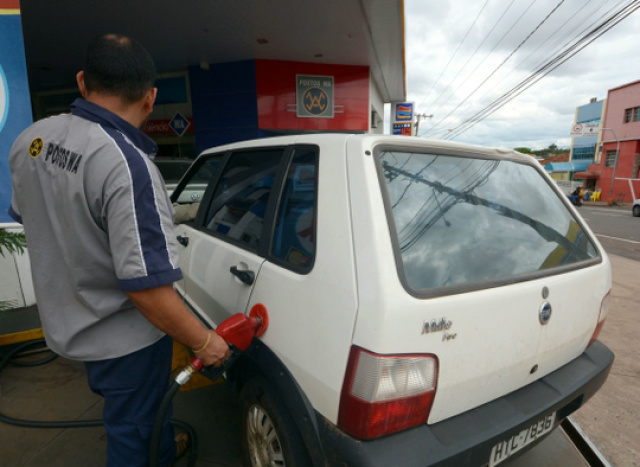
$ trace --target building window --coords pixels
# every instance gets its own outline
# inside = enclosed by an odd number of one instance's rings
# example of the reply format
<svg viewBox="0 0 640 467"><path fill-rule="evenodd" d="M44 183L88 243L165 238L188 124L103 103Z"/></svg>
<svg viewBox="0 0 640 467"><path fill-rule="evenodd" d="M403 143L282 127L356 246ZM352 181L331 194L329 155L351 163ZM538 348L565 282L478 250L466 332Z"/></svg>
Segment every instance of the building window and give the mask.
<svg viewBox="0 0 640 467"><path fill-rule="evenodd" d="M580 160L593 159L595 155L595 144L592 145L579 147L574 147L572 157L575 160Z"/></svg>
<svg viewBox="0 0 640 467"><path fill-rule="evenodd" d="M605 167L614 167L616 159L617 153L617 151L613 150L607 150L606 155Z"/></svg>
<svg viewBox="0 0 640 467"><path fill-rule="evenodd" d="M629 123L633 121L636 122L640 121L640 106L632 108L630 108L626 109L625 112L624 123Z"/></svg>

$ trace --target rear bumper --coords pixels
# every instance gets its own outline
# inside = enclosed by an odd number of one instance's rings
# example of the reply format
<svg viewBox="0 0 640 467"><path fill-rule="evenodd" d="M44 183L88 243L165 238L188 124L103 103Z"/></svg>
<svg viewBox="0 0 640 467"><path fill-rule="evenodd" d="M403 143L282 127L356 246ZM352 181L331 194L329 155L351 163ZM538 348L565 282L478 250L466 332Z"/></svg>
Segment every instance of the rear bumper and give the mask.
<svg viewBox="0 0 640 467"><path fill-rule="evenodd" d="M602 343L596 342L579 357L563 367L526 387L465 413L430 426L425 425L372 441L361 441L350 437L319 415L320 433L329 465L377 466L401 465L406 467L419 466L480 466L488 464L493 445L523 430L544 415L556 412L555 427L585 402L604 384L614 359L613 353Z"/></svg>

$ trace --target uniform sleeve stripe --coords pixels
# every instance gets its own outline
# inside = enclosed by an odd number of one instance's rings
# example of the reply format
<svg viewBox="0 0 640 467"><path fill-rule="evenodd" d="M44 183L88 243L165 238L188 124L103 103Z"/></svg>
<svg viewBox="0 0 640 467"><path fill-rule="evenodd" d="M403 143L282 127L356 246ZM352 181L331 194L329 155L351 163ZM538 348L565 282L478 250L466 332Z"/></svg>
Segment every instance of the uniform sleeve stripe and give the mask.
<svg viewBox="0 0 640 467"><path fill-rule="evenodd" d="M134 219L144 267L148 276L154 276L175 269L171 261L166 237L162 225L161 216L157 208L155 193L151 175L141 153L125 139L121 133L114 129L107 127L103 127L104 131L108 134L120 150L127 167L133 187L132 198Z"/></svg>
<svg viewBox="0 0 640 467"><path fill-rule="evenodd" d="M119 280L119 286L122 291L126 292L144 290L161 286L175 282L182 279L183 275L180 269L177 268L170 271L144 277L124 280Z"/></svg>
<svg viewBox="0 0 640 467"><path fill-rule="evenodd" d="M23 224L23 222L21 216L14 210L12 206L10 206L8 210L8 214L17 222L21 224Z"/></svg>

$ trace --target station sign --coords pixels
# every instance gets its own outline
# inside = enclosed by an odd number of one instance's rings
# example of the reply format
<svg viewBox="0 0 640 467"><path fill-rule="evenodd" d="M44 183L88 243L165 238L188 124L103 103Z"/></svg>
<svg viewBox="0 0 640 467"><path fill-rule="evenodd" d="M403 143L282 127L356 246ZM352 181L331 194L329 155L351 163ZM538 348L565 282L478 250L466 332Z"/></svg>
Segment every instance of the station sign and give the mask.
<svg viewBox="0 0 640 467"><path fill-rule="evenodd" d="M392 135L412 136L412 130L413 124L411 123L393 123L392 126Z"/></svg>
<svg viewBox="0 0 640 467"><path fill-rule="evenodd" d="M296 113L297 117L308 118L334 118L334 76L322 76L296 75Z"/></svg>
<svg viewBox="0 0 640 467"><path fill-rule="evenodd" d="M155 135L172 134L176 132L174 128L170 124L172 120L170 119L155 119L153 120L149 120L143 125L142 130L145 134L150 135ZM186 129L186 133L190 133L193 132L193 118L185 117L189 124Z"/></svg>
<svg viewBox="0 0 640 467"><path fill-rule="evenodd" d="M8 163L8 156L14 141L21 132L32 123L31 102L28 83L19 5L18 0L0 0L0 44L4 44L0 49L0 222L13 222L6 210L11 201L11 178Z"/></svg>
<svg viewBox="0 0 640 467"><path fill-rule="evenodd" d="M391 134L396 135L413 136L414 132L414 120L415 102L397 102L392 104L391 130Z"/></svg>
<svg viewBox="0 0 640 467"><path fill-rule="evenodd" d="M181 138L187 130L190 125L190 123L187 118L177 111L176 113L170 121L168 126Z"/></svg>
<svg viewBox="0 0 640 467"><path fill-rule="evenodd" d="M570 135L572 137L593 137L597 136L600 131L600 123L576 123L572 128Z"/></svg>

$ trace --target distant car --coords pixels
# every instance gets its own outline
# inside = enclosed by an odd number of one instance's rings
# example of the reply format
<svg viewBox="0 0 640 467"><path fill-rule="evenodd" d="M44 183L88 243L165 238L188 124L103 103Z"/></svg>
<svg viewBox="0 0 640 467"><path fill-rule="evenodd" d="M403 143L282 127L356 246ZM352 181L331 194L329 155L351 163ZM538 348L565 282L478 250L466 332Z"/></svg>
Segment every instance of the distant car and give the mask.
<svg viewBox="0 0 640 467"><path fill-rule="evenodd" d="M632 212L634 217L640 217L640 199L636 199L633 204L632 208Z"/></svg>
<svg viewBox="0 0 640 467"><path fill-rule="evenodd" d="M165 184L170 195L174 191L183 175L185 174L193 161L190 159L161 159L155 158L154 162L158 167L165 183Z"/></svg>
<svg viewBox="0 0 640 467"><path fill-rule="evenodd" d="M246 312L259 302L269 310L269 327L260 340L255 339L226 375L238 385L244 465L248 467L287 466L495 466L518 455L553 431L565 418L587 401L603 384L615 357L597 338L607 315L612 273L609 260L594 234L535 159L512 151L398 136L310 134L246 141L207 150L197 158L172 195L177 211L194 211L175 227L183 277L175 286L193 312L212 328L234 313Z"/></svg>

